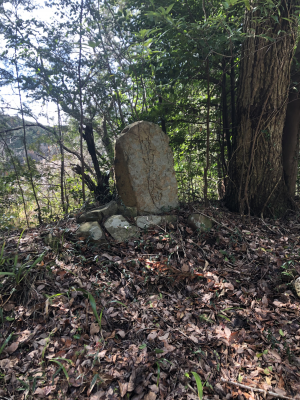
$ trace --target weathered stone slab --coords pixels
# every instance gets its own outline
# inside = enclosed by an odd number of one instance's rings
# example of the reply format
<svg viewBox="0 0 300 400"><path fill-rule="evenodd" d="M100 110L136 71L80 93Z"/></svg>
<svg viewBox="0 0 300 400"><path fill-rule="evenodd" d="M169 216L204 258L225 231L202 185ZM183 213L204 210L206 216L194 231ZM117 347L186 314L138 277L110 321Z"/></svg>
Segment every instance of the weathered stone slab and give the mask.
<svg viewBox="0 0 300 400"><path fill-rule="evenodd" d="M135 218L135 220L136 224L139 228L144 229L162 224L163 220L162 221L162 216L156 215L150 215L146 216L139 216Z"/></svg>
<svg viewBox="0 0 300 400"><path fill-rule="evenodd" d="M188 225L194 229L198 229L203 232L211 229L213 225L212 220L209 218L200 214L198 214L194 213L194 214L189 215L187 223L190 224Z"/></svg>
<svg viewBox="0 0 300 400"><path fill-rule="evenodd" d="M143 121L139 121L130 125L124 129L117 141L115 147L115 176L118 192L125 206L130 207L137 207L137 215L156 214L160 214L178 206L178 196L177 183L175 175L172 151L169 146L169 139L157 125L153 123Z"/></svg>
<svg viewBox="0 0 300 400"><path fill-rule="evenodd" d="M81 215L77 218L77 222L80 223L86 222L97 221L101 222L103 217L102 218L102 214L100 210L96 209L85 213Z"/></svg>
<svg viewBox="0 0 300 400"><path fill-rule="evenodd" d="M118 211L118 206L116 202L114 201L110 201L110 202L98 209L102 212L103 218L106 218L116 214Z"/></svg>
<svg viewBox="0 0 300 400"><path fill-rule="evenodd" d="M94 222L86 222L82 224L81 224L76 233L78 237L83 237L92 241L93 242L99 243L106 242L106 240L105 235L97 221L92 221Z"/></svg>
<svg viewBox="0 0 300 400"><path fill-rule="evenodd" d="M136 225L140 228L142 229L149 228L155 226L159 226L169 222L172 223L176 223L177 219L176 215L167 215L163 216L159 215L148 215L146 216L139 216L135 218Z"/></svg>
<svg viewBox="0 0 300 400"><path fill-rule="evenodd" d="M104 224L105 229L106 229L113 238L119 242L122 242L129 239L129 238L138 237L139 233L139 231L137 227L136 226L132 226L122 215L114 215L109 218Z"/></svg>
<svg viewBox="0 0 300 400"><path fill-rule="evenodd" d="M118 209L118 204L114 201L112 201L98 208L87 212L79 216L77 220L78 223L93 221L97 221L101 222L103 218L106 218L117 213Z"/></svg>

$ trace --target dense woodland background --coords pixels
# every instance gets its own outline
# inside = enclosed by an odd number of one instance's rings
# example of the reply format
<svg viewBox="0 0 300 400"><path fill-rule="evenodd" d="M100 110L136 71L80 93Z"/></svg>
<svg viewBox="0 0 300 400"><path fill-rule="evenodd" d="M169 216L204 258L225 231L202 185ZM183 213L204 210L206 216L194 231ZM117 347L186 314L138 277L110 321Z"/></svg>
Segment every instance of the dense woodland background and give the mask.
<svg viewBox="0 0 300 400"><path fill-rule="evenodd" d="M1 1L0 28L2 43L0 59L0 83L5 91L9 87L20 105L14 111L6 96L2 101L0 140L0 228L31 225L55 219L89 202L104 203L117 196L113 179L114 141L126 125L138 120L147 120L158 124L169 137L174 156L180 200L184 202L197 201L211 202L222 199L229 209L244 214L279 217L296 208L295 195L299 192L298 163L300 120L300 104L299 93L300 77L298 36L300 1L276 0L179 1L153 0L144 2L139 0L79 1L62 0L45 2L43 6L32 1ZM48 116L49 124L41 124L38 107L49 103L56 106L56 113Z"/></svg>

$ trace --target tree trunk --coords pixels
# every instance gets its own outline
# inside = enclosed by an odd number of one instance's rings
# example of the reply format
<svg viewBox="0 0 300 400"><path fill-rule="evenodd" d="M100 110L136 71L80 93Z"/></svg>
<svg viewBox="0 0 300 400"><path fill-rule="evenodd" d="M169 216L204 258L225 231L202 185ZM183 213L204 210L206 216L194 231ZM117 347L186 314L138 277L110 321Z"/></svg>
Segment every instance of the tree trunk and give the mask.
<svg viewBox="0 0 300 400"><path fill-rule="evenodd" d="M300 99L299 94L296 90L290 91L289 99L289 103L287 107L286 117L284 129L283 134L282 144L283 148L283 162L284 176L287 189L290 196L294 199L296 187L298 164L299 143L300 123Z"/></svg>
<svg viewBox="0 0 300 400"><path fill-rule="evenodd" d="M237 135L232 157L229 168L229 181L226 197L226 205L230 210L257 215L282 216L293 203L287 190L284 178L282 156L282 138L287 106L291 64L296 34L296 25L292 20L298 1L281 1L278 9L267 8L267 3L261 0L251 2L251 10L247 11L244 26L245 32L249 35L243 43L240 70L240 77L237 100ZM264 11L269 13L267 17L259 10L265 6ZM258 7L253 12L253 6Z"/></svg>
<svg viewBox="0 0 300 400"><path fill-rule="evenodd" d="M284 127L282 144L283 148L283 165L285 182L289 193L292 198L295 196L297 176L298 166L299 140L300 130L300 97L299 93L300 87L300 72L298 67L300 59L300 43L298 45L295 56L295 62L291 72L291 87L289 95L289 101L287 107L286 118Z"/></svg>
<svg viewBox="0 0 300 400"><path fill-rule="evenodd" d="M97 181L97 185L94 185L92 191L94 192L95 198L98 201L102 204L106 201L111 199L109 193L109 174L104 173L100 169L99 162L97 157L92 124L86 124L85 131L83 135L84 140L86 141L89 153L92 159L94 168L96 173ZM86 173L85 176L85 181L91 191L90 183L87 182Z"/></svg>
<svg viewBox="0 0 300 400"><path fill-rule="evenodd" d="M226 139L227 147L227 157L229 161L230 161L232 154L230 135L229 125L228 118L227 96L227 92L226 73L226 62L225 57L223 57L222 62L222 69L223 73L222 78L222 103L223 125L223 134Z"/></svg>

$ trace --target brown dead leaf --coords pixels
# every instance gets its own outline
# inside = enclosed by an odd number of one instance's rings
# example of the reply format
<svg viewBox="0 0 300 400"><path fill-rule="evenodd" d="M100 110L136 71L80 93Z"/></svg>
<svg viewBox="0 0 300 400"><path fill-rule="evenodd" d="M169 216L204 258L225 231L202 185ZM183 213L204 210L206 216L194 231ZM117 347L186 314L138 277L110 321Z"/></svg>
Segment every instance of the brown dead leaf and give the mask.
<svg viewBox="0 0 300 400"><path fill-rule="evenodd" d="M154 340L157 336L158 335L156 331L152 331L152 332L148 334L147 339L148 340Z"/></svg>
<svg viewBox="0 0 300 400"><path fill-rule="evenodd" d="M117 330L117 334L122 338L125 338L126 334L123 330L119 330L118 332Z"/></svg>
<svg viewBox="0 0 300 400"><path fill-rule="evenodd" d="M157 249L163 249L164 247L164 245L160 243L157 243Z"/></svg>
<svg viewBox="0 0 300 400"><path fill-rule="evenodd" d="M279 395L284 396L286 396L286 391L283 389L279 388L275 388L274 391L276 393Z"/></svg>
<svg viewBox="0 0 300 400"><path fill-rule="evenodd" d="M190 268L189 265L184 263L181 268L181 271L184 272L189 272Z"/></svg>
<svg viewBox="0 0 300 400"><path fill-rule="evenodd" d="M264 308L267 308L268 306L268 299L266 295L264 295L262 299L262 303Z"/></svg>
<svg viewBox="0 0 300 400"><path fill-rule="evenodd" d="M148 388L153 392L157 394L158 392L159 394L159 389L157 385L155 384L151 384L153 385L149 385Z"/></svg>
<svg viewBox="0 0 300 400"><path fill-rule="evenodd" d="M14 364L13 360L6 358L8 359L4 359L0 360L0 368L6 370L13 368Z"/></svg>
<svg viewBox="0 0 300 400"><path fill-rule="evenodd" d="M127 390L128 392L132 392L135 388L136 375L136 371L135 368L132 372L132 373L129 380Z"/></svg>
<svg viewBox="0 0 300 400"><path fill-rule="evenodd" d="M232 332L229 338L229 343L237 342L238 341L239 333L237 330L236 332Z"/></svg>
<svg viewBox="0 0 300 400"><path fill-rule="evenodd" d="M56 389L56 385L52 385L54 386L48 386L41 388L37 388L35 392L33 393L36 395L41 396L39 397L44 397L48 396L51 392L52 391Z"/></svg>
<svg viewBox="0 0 300 400"><path fill-rule="evenodd" d="M284 307L285 305L285 304L277 300L274 300L273 303L276 307Z"/></svg>
<svg viewBox="0 0 300 400"><path fill-rule="evenodd" d="M120 396L123 397L125 396L127 392L128 384L127 382L122 382L118 381L120 389Z"/></svg>
<svg viewBox="0 0 300 400"><path fill-rule="evenodd" d="M91 395L90 400L101 400L105 399L106 395L104 391L102 390L99 391L95 393L96 394Z"/></svg>
<svg viewBox="0 0 300 400"><path fill-rule="evenodd" d="M5 349L8 354L12 354L15 350L16 351L19 345L19 342L15 342L13 343Z"/></svg>
<svg viewBox="0 0 300 400"><path fill-rule="evenodd" d="M93 335L99 333L100 329L99 325L96 323L92 323L90 327L90 335Z"/></svg>
<svg viewBox="0 0 300 400"><path fill-rule="evenodd" d="M157 338L162 341L166 340L169 336L169 332L168 332L166 333L164 333L166 334Z"/></svg>
<svg viewBox="0 0 300 400"><path fill-rule="evenodd" d="M102 351L98 353L98 358L101 359L99 358L104 358L107 351L108 350L102 350Z"/></svg>
<svg viewBox="0 0 300 400"><path fill-rule="evenodd" d="M198 343L199 342L197 338L193 335L189 336L189 337L194 343Z"/></svg>
<svg viewBox="0 0 300 400"><path fill-rule="evenodd" d="M278 384L278 388L283 389L284 389L285 385L285 383L283 379L282 374L279 378Z"/></svg>
<svg viewBox="0 0 300 400"><path fill-rule="evenodd" d="M8 312L14 309L15 308L15 304L13 303L8 303L4 305L3 308L4 311Z"/></svg>
<svg viewBox="0 0 300 400"><path fill-rule="evenodd" d="M167 343L167 341L163 341L164 345L164 352L170 352L176 349L177 348Z"/></svg>
<svg viewBox="0 0 300 400"><path fill-rule="evenodd" d="M156 400L156 396L157 397L155 393L151 391L147 394L146 395L143 400Z"/></svg>
<svg viewBox="0 0 300 400"><path fill-rule="evenodd" d="M80 387L82 384L82 377L79 379L72 377L69 380L69 384L74 387Z"/></svg>

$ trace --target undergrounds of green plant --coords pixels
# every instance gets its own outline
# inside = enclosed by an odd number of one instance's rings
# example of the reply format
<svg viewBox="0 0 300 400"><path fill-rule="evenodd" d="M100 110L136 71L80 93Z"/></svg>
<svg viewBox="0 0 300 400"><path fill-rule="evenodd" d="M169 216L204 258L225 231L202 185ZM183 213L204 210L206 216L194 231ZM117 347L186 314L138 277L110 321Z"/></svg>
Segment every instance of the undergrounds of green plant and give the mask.
<svg viewBox="0 0 300 400"><path fill-rule="evenodd" d="M201 211L214 220L213 230L203 233L191 230L186 223L188 214L198 209L195 204L178 211L178 224L164 226L142 231L140 239L117 244L107 234L108 245L97 246L80 240L75 235L77 227L75 219L67 218L57 223L25 231L20 239L21 231L0 234L0 251L5 241L0 270L7 273L0 276L0 398L7 399L147 399L246 399L281 398L300 399L300 299L293 288L293 282L300 274L300 216L294 213L283 220L242 219L224 209L211 207ZM61 240L55 251L45 245L43 237L50 232ZM13 272L21 271L23 278L17 282Z"/></svg>

